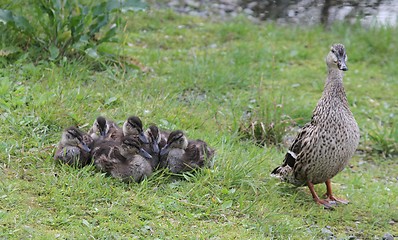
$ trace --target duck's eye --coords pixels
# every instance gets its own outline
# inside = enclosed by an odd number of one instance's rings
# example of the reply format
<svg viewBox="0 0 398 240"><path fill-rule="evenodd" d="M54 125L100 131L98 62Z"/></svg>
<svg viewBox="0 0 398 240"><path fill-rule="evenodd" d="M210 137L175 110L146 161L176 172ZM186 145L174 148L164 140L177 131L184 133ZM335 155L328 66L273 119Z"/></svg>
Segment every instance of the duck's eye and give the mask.
<svg viewBox="0 0 398 240"><path fill-rule="evenodd" d="M68 138L71 139L75 137L75 133L71 131L69 131L67 135Z"/></svg>

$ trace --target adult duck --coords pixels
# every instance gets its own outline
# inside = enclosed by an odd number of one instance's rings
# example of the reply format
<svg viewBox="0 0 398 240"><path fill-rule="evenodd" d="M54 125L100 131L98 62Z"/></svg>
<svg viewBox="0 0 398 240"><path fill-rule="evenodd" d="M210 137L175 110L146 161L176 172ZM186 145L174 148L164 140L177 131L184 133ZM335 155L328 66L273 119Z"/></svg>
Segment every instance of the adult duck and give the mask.
<svg viewBox="0 0 398 240"><path fill-rule="evenodd" d="M344 169L355 152L359 143L360 133L357 123L349 107L343 84L343 72L348 70L346 65L347 57L345 47L341 44L333 44L326 58L328 73L322 96L315 107L311 121L303 127L286 154L282 165L272 171L272 175L280 178L284 181L291 183L297 186L308 186L315 202L328 208L332 207L334 203L348 203L348 201L337 198L333 195L332 190L331 179ZM320 199L314 189L314 184L326 183L326 199Z"/></svg>

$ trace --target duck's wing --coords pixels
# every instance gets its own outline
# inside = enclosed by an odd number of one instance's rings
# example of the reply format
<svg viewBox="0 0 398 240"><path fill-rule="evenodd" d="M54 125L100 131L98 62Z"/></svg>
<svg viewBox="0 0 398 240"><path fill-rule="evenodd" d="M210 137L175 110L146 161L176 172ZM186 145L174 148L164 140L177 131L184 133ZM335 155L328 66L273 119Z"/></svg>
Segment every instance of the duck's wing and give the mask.
<svg viewBox="0 0 398 240"><path fill-rule="evenodd" d="M284 175L289 173L289 171L293 170L294 166L295 166L297 161L300 161L298 160L298 156L302 151L305 146L306 146L307 142L305 139L308 139L312 134L314 127L311 123L307 123L301 130L293 142L293 143L285 155L285 157L281 166L279 166L272 171L271 174L276 176L280 175Z"/></svg>
<svg viewBox="0 0 398 240"><path fill-rule="evenodd" d="M186 151L185 149L184 162L194 169L197 168L201 168L205 166L206 165L207 166L211 159L214 155L214 150L209 147L208 147L207 143L199 139L193 141L191 140L188 145Z"/></svg>
<svg viewBox="0 0 398 240"><path fill-rule="evenodd" d="M117 162L117 158L115 158L115 153L117 148L117 144L115 141L103 140L99 140L94 142L91 154L94 163L98 169L105 172L109 172L113 169L116 162Z"/></svg>
<svg viewBox="0 0 398 240"><path fill-rule="evenodd" d="M114 128L110 129L106 137L106 139L111 140L113 140L117 142L121 142L123 137L124 137L123 130L119 128Z"/></svg>

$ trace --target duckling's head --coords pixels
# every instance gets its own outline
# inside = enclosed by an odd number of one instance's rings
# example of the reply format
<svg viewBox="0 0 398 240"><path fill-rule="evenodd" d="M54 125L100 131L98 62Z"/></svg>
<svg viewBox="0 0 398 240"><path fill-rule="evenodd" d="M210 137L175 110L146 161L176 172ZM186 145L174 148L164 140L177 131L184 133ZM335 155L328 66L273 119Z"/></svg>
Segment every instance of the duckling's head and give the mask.
<svg viewBox="0 0 398 240"><path fill-rule="evenodd" d="M164 155L168 153L171 149L176 148L182 149L184 150L187 148L188 144L188 140L183 132L184 131L178 130L171 132L168 138L167 143L162 149L160 153L160 155Z"/></svg>
<svg viewBox="0 0 398 240"><path fill-rule="evenodd" d="M161 138L160 133L158 127L155 125L151 125L147 130L145 135L146 135L147 138L152 146L153 150L155 153L159 153L160 151L158 143L159 144L161 140Z"/></svg>
<svg viewBox="0 0 398 240"><path fill-rule="evenodd" d="M130 135L126 136L125 135L122 139L120 147L119 147L121 155L122 155L127 158L129 156L135 155L139 154L144 157L147 158L151 159L153 157L143 149L141 148L141 144L139 140L134 137Z"/></svg>
<svg viewBox="0 0 398 240"><path fill-rule="evenodd" d="M92 129L93 129L95 133L99 133L101 137L105 137L108 131L109 131L109 127L107 121L104 117L100 116L94 121L94 123Z"/></svg>
<svg viewBox="0 0 398 240"><path fill-rule="evenodd" d="M342 71L347 71L348 69L346 65L347 58L347 54L346 54L344 45L342 44L336 44L332 45L329 53L326 58L326 62L329 68L337 68Z"/></svg>
<svg viewBox="0 0 398 240"><path fill-rule="evenodd" d="M90 150L84 142L84 133L80 130L77 128L72 126L72 127L67 128L63 133L61 139L61 143L63 146L78 147L81 149L82 149L87 152L90 152Z"/></svg>
<svg viewBox="0 0 398 240"><path fill-rule="evenodd" d="M124 136L133 135L138 135L140 140L144 143L148 143L148 141L143 131L143 126L142 122L139 117L135 116L131 116L124 122L123 127L123 132Z"/></svg>

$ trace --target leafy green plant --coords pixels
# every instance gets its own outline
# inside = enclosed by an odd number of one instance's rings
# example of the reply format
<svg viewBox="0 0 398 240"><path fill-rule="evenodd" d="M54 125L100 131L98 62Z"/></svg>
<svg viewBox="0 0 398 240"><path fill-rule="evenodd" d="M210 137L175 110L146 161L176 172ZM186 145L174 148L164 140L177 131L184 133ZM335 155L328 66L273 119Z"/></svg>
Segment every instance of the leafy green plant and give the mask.
<svg viewBox="0 0 398 240"><path fill-rule="evenodd" d="M0 9L0 21L8 27L16 31L17 34L23 35L22 44L23 48L34 46L39 48L39 56L56 61L68 57L74 57L87 56L96 59L102 55L98 45L107 42L112 42L116 41L116 28L122 25L121 13L125 13L129 11L137 11L146 9L147 5L143 2L139 0L111 0L102 2L95 4L83 4L78 1L58 0L36 0L30 5L25 5L33 10L33 15L27 16L19 15L10 10Z"/></svg>
<svg viewBox="0 0 398 240"><path fill-rule="evenodd" d="M380 122L378 122L369 130L368 135L371 145L370 149L372 153L373 152L381 154L385 157L398 156L398 130L393 123L387 124L383 124Z"/></svg>
<svg viewBox="0 0 398 240"><path fill-rule="evenodd" d="M254 140L257 144L262 145L275 145L277 146L282 145L284 136L285 136L289 126L293 124L293 121L290 117L283 113L283 104L274 102L263 106L255 106L249 105L249 110L245 114L241 122L240 126L239 131L242 135L244 139L249 139ZM256 102L253 99L252 102Z"/></svg>

